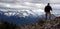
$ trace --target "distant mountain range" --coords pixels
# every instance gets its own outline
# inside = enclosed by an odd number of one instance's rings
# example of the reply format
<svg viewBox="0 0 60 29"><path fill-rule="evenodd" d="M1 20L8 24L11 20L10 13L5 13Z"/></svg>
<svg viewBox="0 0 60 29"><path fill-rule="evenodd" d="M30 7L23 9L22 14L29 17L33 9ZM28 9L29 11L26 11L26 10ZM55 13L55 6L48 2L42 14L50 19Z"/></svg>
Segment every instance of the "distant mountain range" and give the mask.
<svg viewBox="0 0 60 29"><path fill-rule="evenodd" d="M45 19L46 18L45 14L44 14L40 16L40 18ZM57 17L53 14L51 14L51 19L53 19Z"/></svg>
<svg viewBox="0 0 60 29"><path fill-rule="evenodd" d="M20 25L28 24L32 23L36 23L39 19L45 19L45 15L44 14L39 16L35 16L31 14L29 16L21 17L20 16L20 15L9 16L5 15L4 16L4 12L0 11L0 22L1 20L5 21L15 24L19 26ZM51 13L51 17L53 20L56 16L52 14Z"/></svg>

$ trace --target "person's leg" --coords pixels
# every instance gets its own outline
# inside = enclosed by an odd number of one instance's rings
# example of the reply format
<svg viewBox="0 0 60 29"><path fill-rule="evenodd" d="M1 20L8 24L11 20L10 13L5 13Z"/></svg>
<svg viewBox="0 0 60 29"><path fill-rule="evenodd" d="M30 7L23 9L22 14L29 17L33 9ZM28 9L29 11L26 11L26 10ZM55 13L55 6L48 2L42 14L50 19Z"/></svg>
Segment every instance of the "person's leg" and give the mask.
<svg viewBox="0 0 60 29"><path fill-rule="evenodd" d="M49 19L51 19L51 13L49 11Z"/></svg>
<svg viewBox="0 0 60 29"><path fill-rule="evenodd" d="M45 15L46 17L46 21L47 19L47 11Z"/></svg>

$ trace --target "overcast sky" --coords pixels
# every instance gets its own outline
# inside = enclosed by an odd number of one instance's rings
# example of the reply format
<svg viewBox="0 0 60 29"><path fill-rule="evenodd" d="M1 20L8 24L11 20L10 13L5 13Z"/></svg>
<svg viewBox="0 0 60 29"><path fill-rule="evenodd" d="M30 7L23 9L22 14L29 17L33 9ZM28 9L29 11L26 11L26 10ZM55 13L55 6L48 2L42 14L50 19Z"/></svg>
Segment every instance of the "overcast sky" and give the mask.
<svg viewBox="0 0 60 29"><path fill-rule="evenodd" d="M6 7L10 8L8 7L13 8L21 8L19 7L24 8L35 8L39 9L40 8L44 8L44 7L47 3L56 4L52 6L54 7L55 5L57 8L57 5L60 6L60 1L59 3L60 0L0 0L0 7Z"/></svg>
<svg viewBox="0 0 60 29"><path fill-rule="evenodd" d="M0 6L3 7L14 7L18 8L23 7L30 7L30 8L34 7L41 8L40 6L44 6L43 5L48 3L59 4L60 2L60 0L0 0Z"/></svg>
<svg viewBox="0 0 60 29"><path fill-rule="evenodd" d="M44 8L47 4L47 3L51 3L50 4L53 9L55 13L58 12L56 13L60 13L59 8L60 10L60 0L0 0L0 11L1 9L4 10L8 10L10 7L11 10L16 9L21 9L19 10L24 9L29 9L34 10L35 13L39 11L39 12L43 12ZM37 11L36 12L36 10L37 10ZM57 12L55 12L55 11L56 11Z"/></svg>

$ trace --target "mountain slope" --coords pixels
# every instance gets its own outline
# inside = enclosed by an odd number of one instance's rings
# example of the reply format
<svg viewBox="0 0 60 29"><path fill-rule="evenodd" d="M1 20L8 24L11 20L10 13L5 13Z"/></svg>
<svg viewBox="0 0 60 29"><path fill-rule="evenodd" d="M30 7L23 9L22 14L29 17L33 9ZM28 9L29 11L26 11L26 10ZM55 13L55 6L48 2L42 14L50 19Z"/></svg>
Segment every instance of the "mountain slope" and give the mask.
<svg viewBox="0 0 60 29"><path fill-rule="evenodd" d="M4 19L2 20L5 21L15 24L19 26L20 25L28 24L32 23L36 23L39 19L45 19L45 15L44 14L40 16L35 15L37 16L30 14L29 16L21 17L20 16L22 15L16 15L10 16L4 15L4 12L0 11L0 20ZM51 17L53 18L57 17L56 16L52 14ZM21 13L20 12L20 14L21 14Z"/></svg>

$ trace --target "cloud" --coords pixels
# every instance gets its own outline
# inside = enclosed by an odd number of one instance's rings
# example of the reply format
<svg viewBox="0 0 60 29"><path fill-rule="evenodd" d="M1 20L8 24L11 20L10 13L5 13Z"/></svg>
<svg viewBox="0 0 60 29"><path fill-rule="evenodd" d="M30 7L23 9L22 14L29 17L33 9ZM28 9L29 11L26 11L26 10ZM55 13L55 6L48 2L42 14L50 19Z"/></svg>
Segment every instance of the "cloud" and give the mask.
<svg viewBox="0 0 60 29"><path fill-rule="evenodd" d="M44 8L46 6L47 3L51 3L51 7L55 10L56 8L57 10L60 9L60 2L59 2L60 0L0 0L0 9L3 10L5 9L5 10L11 10L11 11L15 9L15 10L22 10L25 9L25 10L35 10L35 11L37 10L38 13L40 13L42 10L44 10ZM25 13L24 14L27 15ZM38 11L38 10L40 10ZM39 11L41 11L39 12ZM35 13L37 13L35 12ZM37 9L38 9L38 10Z"/></svg>
<svg viewBox="0 0 60 29"><path fill-rule="evenodd" d="M21 4L25 2L37 3L60 3L60 0L0 0L0 2L5 3L20 3L18 4L22 3Z"/></svg>
<svg viewBox="0 0 60 29"><path fill-rule="evenodd" d="M0 0L0 3L15 3L17 1L15 0Z"/></svg>

